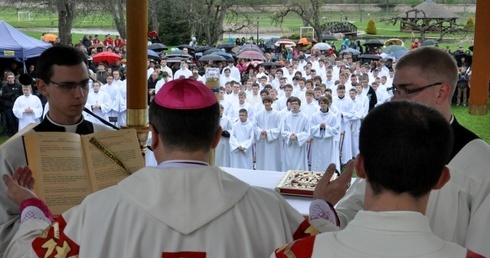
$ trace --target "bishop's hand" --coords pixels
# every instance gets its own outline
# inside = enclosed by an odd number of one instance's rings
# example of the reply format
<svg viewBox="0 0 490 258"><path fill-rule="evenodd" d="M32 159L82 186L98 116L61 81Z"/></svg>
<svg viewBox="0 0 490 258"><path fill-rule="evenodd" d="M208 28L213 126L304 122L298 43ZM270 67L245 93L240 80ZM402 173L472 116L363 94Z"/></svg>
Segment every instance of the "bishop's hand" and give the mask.
<svg viewBox="0 0 490 258"><path fill-rule="evenodd" d="M23 166L25 167L20 167L16 170L12 176L5 174L3 176L3 180L8 189L7 194L9 198L19 205L25 200L33 198L37 198L37 197L32 190L34 186L34 179L32 175L32 172L28 166Z"/></svg>
<svg viewBox="0 0 490 258"><path fill-rule="evenodd" d="M344 196L347 190L350 185L352 175L354 167L354 162L350 161L346 166L345 170L339 177L332 181L330 180L335 172L335 164L330 164L327 169L323 176L320 180L315 188L313 195L314 199L322 199L331 204L332 205L336 205L339 200Z"/></svg>

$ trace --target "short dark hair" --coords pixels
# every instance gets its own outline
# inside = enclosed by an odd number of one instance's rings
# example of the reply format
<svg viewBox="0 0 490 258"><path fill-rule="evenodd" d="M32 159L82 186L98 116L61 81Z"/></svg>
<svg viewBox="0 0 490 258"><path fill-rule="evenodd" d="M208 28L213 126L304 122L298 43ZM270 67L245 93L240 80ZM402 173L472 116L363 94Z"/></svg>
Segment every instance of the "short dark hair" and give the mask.
<svg viewBox="0 0 490 258"><path fill-rule="evenodd" d="M448 163L452 147L452 132L448 121L436 110L427 106L413 102L403 101L395 101L385 103L374 109L367 115L361 126L359 145L360 153L363 157L366 176L375 195L387 190L398 194L407 193L417 198L427 194L438 181L444 166Z"/></svg>
<svg viewBox="0 0 490 258"><path fill-rule="evenodd" d="M293 102L297 102L299 105L300 107L301 105L301 100L299 98L292 96L287 99L287 103Z"/></svg>
<svg viewBox="0 0 490 258"><path fill-rule="evenodd" d="M215 134L218 129L220 117L219 104L218 102L209 107L191 110L179 110L171 109L159 106L155 101L151 101L149 109L149 122L159 134L165 136L160 138L168 151L179 150L187 152L192 152L200 150L207 151L211 149Z"/></svg>
<svg viewBox="0 0 490 258"><path fill-rule="evenodd" d="M259 93L259 95L266 94L268 96L269 95L269 91L265 89L261 90Z"/></svg>
<svg viewBox="0 0 490 258"><path fill-rule="evenodd" d="M52 69L53 65L64 66L73 66L78 65L82 63L87 64L87 60L84 54L75 48L68 46L54 46L44 51L40 56L38 60L37 67L37 78L42 80L46 82L49 82L54 73Z"/></svg>

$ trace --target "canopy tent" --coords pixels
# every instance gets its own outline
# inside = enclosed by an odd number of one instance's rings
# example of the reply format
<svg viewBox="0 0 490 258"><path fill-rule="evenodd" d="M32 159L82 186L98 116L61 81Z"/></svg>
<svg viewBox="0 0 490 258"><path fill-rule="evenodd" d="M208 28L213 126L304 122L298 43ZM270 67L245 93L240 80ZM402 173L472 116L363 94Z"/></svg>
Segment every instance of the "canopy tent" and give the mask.
<svg viewBox="0 0 490 258"><path fill-rule="evenodd" d="M15 61L23 62L27 59L40 56L42 52L51 47L52 47L52 44L44 42L26 35L13 27L4 21L0 21L0 33L2 39L0 41L0 58L11 58L17 60Z"/></svg>

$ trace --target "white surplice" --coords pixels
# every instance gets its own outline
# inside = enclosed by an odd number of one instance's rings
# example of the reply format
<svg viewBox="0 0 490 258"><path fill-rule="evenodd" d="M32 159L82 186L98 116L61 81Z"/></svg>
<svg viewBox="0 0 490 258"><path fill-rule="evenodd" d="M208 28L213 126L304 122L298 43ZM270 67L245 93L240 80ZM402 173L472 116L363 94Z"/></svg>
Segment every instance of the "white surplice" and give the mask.
<svg viewBox="0 0 490 258"><path fill-rule="evenodd" d="M282 122L281 130L281 134L284 141L283 152L284 152L283 163L282 171L293 170L308 170L307 151L307 147L306 143L309 137L309 125L308 118L300 112L296 113L292 112L288 112L285 116ZM291 134L295 134L297 138L295 140L291 140Z"/></svg>
<svg viewBox="0 0 490 258"><path fill-rule="evenodd" d="M38 123L43 111L42 103L38 97L32 94L28 96L22 95L17 98L14 103L12 110L15 116L19 119L18 126L18 131L20 131L26 126L31 123ZM27 113L24 111L28 108L32 109L32 113Z"/></svg>
<svg viewBox="0 0 490 258"><path fill-rule="evenodd" d="M246 122L239 121L233 124L231 132L230 141L231 157L230 166L234 168L253 169L253 153L252 146L254 138L254 125L247 120ZM243 150L239 150L238 147L243 147Z"/></svg>
<svg viewBox="0 0 490 258"><path fill-rule="evenodd" d="M256 170L261 170L282 171L281 154L281 145L282 141L281 136L281 117L279 112L275 110L268 111L264 109L256 116L255 136L256 146ZM263 139L261 135L262 131L266 131L266 137Z"/></svg>
<svg viewBox="0 0 490 258"><path fill-rule="evenodd" d="M216 148L215 149L215 166L224 167L230 167L231 154L230 143L230 136L227 137L221 136L218 144ZM227 116L223 115L220 119L220 125L223 131L228 131L226 132L231 133L232 126L233 124L232 122Z"/></svg>
<svg viewBox="0 0 490 258"><path fill-rule="evenodd" d="M310 120L310 133L312 140L310 152L311 162L311 170L313 171L324 172L331 163L337 164L339 158L338 145L335 144L335 136L339 134L340 124L337 120L336 114L329 110L327 112L323 112L320 110L313 114ZM320 123L325 123L325 128L320 128Z"/></svg>

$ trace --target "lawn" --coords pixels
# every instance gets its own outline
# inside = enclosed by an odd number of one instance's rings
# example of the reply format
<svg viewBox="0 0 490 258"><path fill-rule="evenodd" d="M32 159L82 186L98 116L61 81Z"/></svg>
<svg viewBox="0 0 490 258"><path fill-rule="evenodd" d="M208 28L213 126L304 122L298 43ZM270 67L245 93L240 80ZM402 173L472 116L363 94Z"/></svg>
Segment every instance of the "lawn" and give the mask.
<svg viewBox="0 0 490 258"><path fill-rule="evenodd" d="M381 19L386 19L396 15L399 13L387 12L349 12L325 11L321 13L322 21L326 22L339 21L347 21L351 22L357 26L359 32L364 31L370 18L375 19L378 35L361 35L358 37L362 39L371 38L386 38L398 37L404 40L406 45L410 43L412 35L411 33L404 33L399 31L399 25L385 22L380 22ZM32 30L28 28L53 28L53 32L57 27L57 13L52 11L46 12L41 11L31 14L31 21L18 21L17 10L14 8L1 8L0 13L1 19L6 21L16 28L22 28L23 32L35 38L40 38L42 31ZM115 27L112 19L109 14L102 12L93 12L75 19L74 28L114 29ZM465 49L471 45L472 35L449 35L441 42L440 47L450 46L451 49L455 49L458 45L462 45ZM299 32L299 29L302 25L301 21L296 14L290 13L284 20L281 27L286 35ZM279 27L272 23L272 12L256 12L242 13L247 16L259 18L260 23L259 30L267 31L270 28ZM457 21L462 24L466 23L468 17L474 13L457 13L462 17ZM83 38L83 34L75 34L73 34L74 43L79 39ZM437 38L439 34L427 34L427 37L433 38ZM418 32L414 35L418 38Z"/></svg>
<svg viewBox="0 0 490 258"><path fill-rule="evenodd" d="M490 144L490 114L484 115L472 115L468 114L468 107L458 106L453 106L452 111L454 115L457 119L459 123L475 133L481 138ZM488 107L487 105L487 110L490 110L490 101Z"/></svg>

